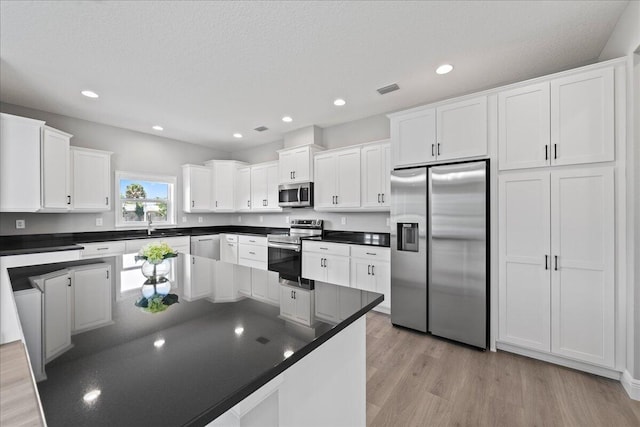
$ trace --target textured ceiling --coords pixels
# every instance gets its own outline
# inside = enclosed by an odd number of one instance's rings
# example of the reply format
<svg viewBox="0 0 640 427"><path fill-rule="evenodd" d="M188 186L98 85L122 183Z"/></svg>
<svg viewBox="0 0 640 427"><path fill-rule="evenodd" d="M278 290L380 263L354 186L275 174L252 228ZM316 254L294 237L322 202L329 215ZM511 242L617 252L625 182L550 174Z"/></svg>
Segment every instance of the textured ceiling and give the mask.
<svg viewBox="0 0 640 427"><path fill-rule="evenodd" d="M514 1L510 2L460 1L406 2L382 1L270 2L74 1L58 2L0 1L0 101L149 133L153 124L165 126L164 136L233 151L280 139L284 132L312 124L328 126L562 70L596 60L628 1ZM374 89L397 81L402 90L381 97ZM445 76L435 75L434 68L447 61L455 65L455 71ZM101 94L97 101L79 95L84 88ZM338 109L331 102L338 96L347 99L347 105ZM263 124L271 130L259 134L251 129ZM285 114L295 118L289 125L280 120ZM238 131L246 137L237 141L231 136Z"/></svg>

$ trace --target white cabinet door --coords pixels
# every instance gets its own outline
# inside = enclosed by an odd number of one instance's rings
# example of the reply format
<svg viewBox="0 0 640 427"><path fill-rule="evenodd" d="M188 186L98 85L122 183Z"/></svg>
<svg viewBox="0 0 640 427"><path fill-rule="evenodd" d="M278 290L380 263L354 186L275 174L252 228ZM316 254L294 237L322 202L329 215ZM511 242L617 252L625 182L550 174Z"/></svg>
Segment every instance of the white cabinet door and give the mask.
<svg viewBox="0 0 640 427"><path fill-rule="evenodd" d="M380 293L384 295L384 301L375 308L388 313L390 309L391 295L390 290L391 286L390 263L386 262L373 262L371 270L373 279L375 284L375 292Z"/></svg>
<svg viewBox="0 0 640 427"><path fill-rule="evenodd" d="M279 200L278 185L278 166L277 162L275 162L266 167L267 184L267 188L266 195L267 202L266 207L271 210L281 210L278 205Z"/></svg>
<svg viewBox="0 0 640 427"><path fill-rule="evenodd" d="M314 171L315 176L314 191L314 205L318 208L331 208L335 206L335 198L337 190L337 166L334 154L322 154L315 156Z"/></svg>
<svg viewBox="0 0 640 427"><path fill-rule="evenodd" d="M323 263L326 274L326 282L342 286L350 286L350 258L347 256L341 256L325 255L325 259Z"/></svg>
<svg viewBox="0 0 640 427"><path fill-rule="evenodd" d="M58 275L54 275L44 279L44 317L45 339L45 360L48 362L71 346L71 278L66 270Z"/></svg>
<svg viewBox="0 0 640 427"><path fill-rule="evenodd" d="M183 289L185 299L191 301L212 296L212 283L214 276L214 268L215 260L193 255L188 257L190 261L189 269L190 271L189 280L186 281Z"/></svg>
<svg viewBox="0 0 640 427"><path fill-rule="evenodd" d="M318 282L315 286L315 316L323 320L331 322L339 322L338 313L338 287L324 283Z"/></svg>
<svg viewBox="0 0 640 427"><path fill-rule="evenodd" d="M337 183L336 206L341 207L360 207L360 148L341 151L336 153Z"/></svg>
<svg viewBox="0 0 640 427"><path fill-rule="evenodd" d="M502 175L499 179L499 250L499 304L500 340L530 348L550 352L550 321L551 315L550 298L550 185L548 172L512 175Z"/></svg>
<svg viewBox="0 0 640 427"><path fill-rule="evenodd" d="M579 170L551 172L551 252L553 256L552 282L552 351L557 354L610 367L614 367L615 328L614 235L615 229L613 168L596 168Z"/></svg>
<svg viewBox="0 0 640 427"><path fill-rule="evenodd" d="M448 160L487 155L487 96L476 98L454 103L437 108L437 133L436 154L437 160Z"/></svg>
<svg viewBox="0 0 640 427"><path fill-rule="evenodd" d="M498 95L498 119L499 169L504 170L545 166L550 164L550 91L548 82L544 82L503 92Z"/></svg>
<svg viewBox="0 0 640 427"><path fill-rule="evenodd" d="M107 264L100 264L92 266L74 268L70 270L72 278L73 306L73 322L72 331L78 332L110 323L112 319L112 311L111 307L112 289L111 267Z"/></svg>
<svg viewBox="0 0 640 427"><path fill-rule="evenodd" d="M267 271L268 280L267 283L267 300L278 305L280 296L279 290L280 291L279 275L277 272Z"/></svg>
<svg viewBox="0 0 640 427"><path fill-rule="evenodd" d="M311 304L312 292L304 289L293 289L294 305L295 309L294 314L294 319L304 324L309 325L311 324Z"/></svg>
<svg viewBox="0 0 640 427"><path fill-rule="evenodd" d="M84 211L106 211L110 210L111 194L111 169L110 165L111 153L109 152L71 147L70 149L71 171L71 181L72 209Z"/></svg>
<svg viewBox="0 0 640 427"><path fill-rule="evenodd" d="M363 147L361 151L361 206L364 208L380 208L389 206L390 178L390 157L389 159L390 148L390 144L377 144Z"/></svg>
<svg viewBox="0 0 640 427"><path fill-rule="evenodd" d="M324 267L324 260L325 256L322 254L307 251L303 251L302 258L302 277L312 280L327 281L327 276L326 271Z"/></svg>
<svg viewBox="0 0 640 427"><path fill-rule="evenodd" d="M216 212L231 212L235 211L235 193L234 189L235 177L237 166L236 162L224 161L216 161L212 163L213 177L213 193L211 209Z"/></svg>
<svg viewBox="0 0 640 427"><path fill-rule="evenodd" d="M307 182L311 181L310 171L311 157L313 153L309 147L302 147L298 148L279 152L279 183L286 183Z"/></svg>
<svg viewBox="0 0 640 427"><path fill-rule="evenodd" d="M238 264L238 242L230 242L224 239L220 239L220 260L227 263Z"/></svg>
<svg viewBox="0 0 640 427"><path fill-rule="evenodd" d="M256 298L263 300L267 300L268 290L268 271L259 269L251 268L251 295Z"/></svg>
<svg viewBox="0 0 640 427"><path fill-rule="evenodd" d="M371 272L371 260L365 259L351 258L351 280L350 285L355 288L368 291L376 291L375 287L375 283L372 279Z"/></svg>
<svg viewBox="0 0 640 427"><path fill-rule="evenodd" d="M7 212L37 212L41 207L41 135L44 122L7 114L0 112L0 211ZM16 185L17 181L21 185Z"/></svg>
<svg viewBox="0 0 640 427"><path fill-rule="evenodd" d="M236 211L251 211L251 167L244 167L238 169L236 173L236 205L235 207Z"/></svg>
<svg viewBox="0 0 640 427"><path fill-rule="evenodd" d="M251 210L266 210L268 201L267 198L268 189L267 176L267 168L263 166L251 167Z"/></svg>
<svg viewBox="0 0 640 427"><path fill-rule="evenodd" d="M391 117L390 124L391 124L392 154L392 164L394 168L427 163L435 159L436 129L436 113L435 109L428 109L397 116Z"/></svg>
<svg viewBox="0 0 640 427"><path fill-rule="evenodd" d="M614 160L614 72L612 67L557 79L551 81L551 141L553 148L552 164L559 165L608 161Z"/></svg>
<svg viewBox="0 0 640 427"><path fill-rule="evenodd" d="M71 199L69 177L69 151L71 135L59 131L49 127L45 126L43 132L42 155L42 205L45 210L68 210L71 206Z"/></svg>
<svg viewBox="0 0 640 427"><path fill-rule="evenodd" d="M208 167L196 165L183 165L183 208L184 212L192 213L197 212L207 212L211 210L211 171Z"/></svg>

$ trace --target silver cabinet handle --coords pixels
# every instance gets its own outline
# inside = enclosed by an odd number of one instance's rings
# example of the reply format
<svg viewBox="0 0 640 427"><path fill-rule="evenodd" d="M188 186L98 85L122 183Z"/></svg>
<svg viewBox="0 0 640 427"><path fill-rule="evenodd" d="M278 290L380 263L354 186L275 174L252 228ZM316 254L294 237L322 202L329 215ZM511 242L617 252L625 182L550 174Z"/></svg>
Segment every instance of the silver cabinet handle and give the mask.
<svg viewBox="0 0 640 427"><path fill-rule="evenodd" d="M557 144L554 143L554 159L557 159Z"/></svg>
<svg viewBox="0 0 640 427"><path fill-rule="evenodd" d="M105 205L109 205L109 197L107 197L109 196L105 197Z"/></svg>
<svg viewBox="0 0 640 427"><path fill-rule="evenodd" d="M249 242L254 243L257 241L249 239Z"/></svg>
<svg viewBox="0 0 640 427"><path fill-rule="evenodd" d="M431 152L432 157L435 157L435 144L431 144Z"/></svg>
<svg viewBox="0 0 640 427"><path fill-rule="evenodd" d="M371 273L371 265L368 265L368 275L372 274Z"/></svg>
<svg viewBox="0 0 640 427"><path fill-rule="evenodd" d="M324 247L319 247L319 249L324 250L328 250L328 248Z"/></svg>
<svg viewBox="0 0 640 427"><path fill-rule="evenodd" d="M110 248L106 247L102 247L95 249L99 251L105 250L107 250Z"/></svg>
<svg viewBox="0 0 640 427"><path fill-rule="evenodd" d="M548 255L545 254L545 270L548 270Z"/></svg>
<svg viewBox="0 0 640 427"><path fill-rule="evenodd" d="M192 207L195 207L195 201L192 200Z"/></svg>
<svg viewBox="0 0 640 427"><path fill-rule="evenodd" d="M71 284L71 279L72 278L68 277L68 287L71 287L72 282Z"/></svg>
<svg viewBox="0 0 640 427"><path fill-rule="evenodd" d="M440 156L441 154L440 149L440 145L442 144L438 143L437 144L437 155Z"/></svg>
<svg viewBox="0 0 640 427"><path fill-rule="evenodd" d="M68 195L67 198L68 199L67 204L70 205L71 203L71 197L72 196Z"/></svg>
<svg viewBox="0 0 640 427"><path fill-rule="evenodd" d="M195 265L195 257L192 257L192 265Z"/></svg>
<svg viewBox="0 0 640 427"><path fill-rule="evenodd" d="M378 203L381 203L381 193L378 193Z"/></svg>
<svg viewBox="0 0 640 427"><path fill-rule="evenodd" d="M106 270L106 279L109 279L109 270Z"/></svg>
<svg viewBox="0 0 640 427"><path fill-rule="evenodd" d="M558 271L558 256L556 255L554 256L555 260L555 266L554 270L557 271Z"/></svg>
<svg viewBox="0 0 640 427"><path fill-rule="evenodd" d="M371 265L371 275L375 275L375 269L374 271L375 266L373 265Z"/></svg>
<svg viewBox="0 0 640 427"><path fill-rule="evenodd" d="M339 204L339 196L337 195L335 196L336 200L336 204Z"/></svg>
<svg viewBox="0 0 640 427"><path fill-rule="evenodd" d="M384 197L385 195L386 194L382 193L382 203L385 203Z"/></svg>
<svg viewBox="0 0 640 427"><path fill-rule="evenodd" d="M548 160L548 147L549 149L548 145L545 144L545 160Z"/></svg>
<svg viewBox="0 0 640 427"><path fill-rule="evenodd" d="M247 207L250 207L250 200L248 200L247 203Z"/></svg>
<svg viewBox="0 0 640 427"><path fill-rule="evenodd" d="M218 201L215 202L215 207L218 207Z"/></svg>
<svg viewBox="0 0 640 427"><path fill-rule="evenodd" d="M367 255L375 256L378 254L374 253L366 252Z"/></svg>
<svg viewBox="0 0 640 427"><path fill-rule="evenodd" d="M255 255L255 252L251 251L249 251L249 254L254 255Z"/></svg>

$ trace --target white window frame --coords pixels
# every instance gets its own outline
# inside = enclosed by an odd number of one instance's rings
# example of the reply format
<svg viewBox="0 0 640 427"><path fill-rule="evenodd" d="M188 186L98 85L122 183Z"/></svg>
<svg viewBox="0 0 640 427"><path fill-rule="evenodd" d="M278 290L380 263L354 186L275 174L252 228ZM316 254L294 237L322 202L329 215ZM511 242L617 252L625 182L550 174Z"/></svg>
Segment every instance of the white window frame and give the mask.
<svg viewBox="0 0 640 427"><path fill-rule="evenodd" d="M115 226L121 228L147 228L147 222L124 222L122 216L122 201L120 193L120 182L122 179L133 180L148 181L169 184L169 191L167 203L167 221L153 221L153 227L173 227L177 226L177 203L176 194L177 176L161 175L139 172L117 171L115 173L115 190L116 194L115 201Z"/></svg>

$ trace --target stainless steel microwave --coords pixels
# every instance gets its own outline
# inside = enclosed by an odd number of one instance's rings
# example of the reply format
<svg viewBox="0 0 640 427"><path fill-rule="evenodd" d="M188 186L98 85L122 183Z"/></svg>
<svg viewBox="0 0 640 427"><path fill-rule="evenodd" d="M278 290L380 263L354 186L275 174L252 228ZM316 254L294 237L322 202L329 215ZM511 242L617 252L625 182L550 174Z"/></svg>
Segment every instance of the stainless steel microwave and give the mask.
<svg viewBox="0 0 640 427"><path fill-rule="evenodd" d="M313 207L313 182L305 182L307 183L285 184L279 185L279 200L278 205L281 207Z"/></svg>

